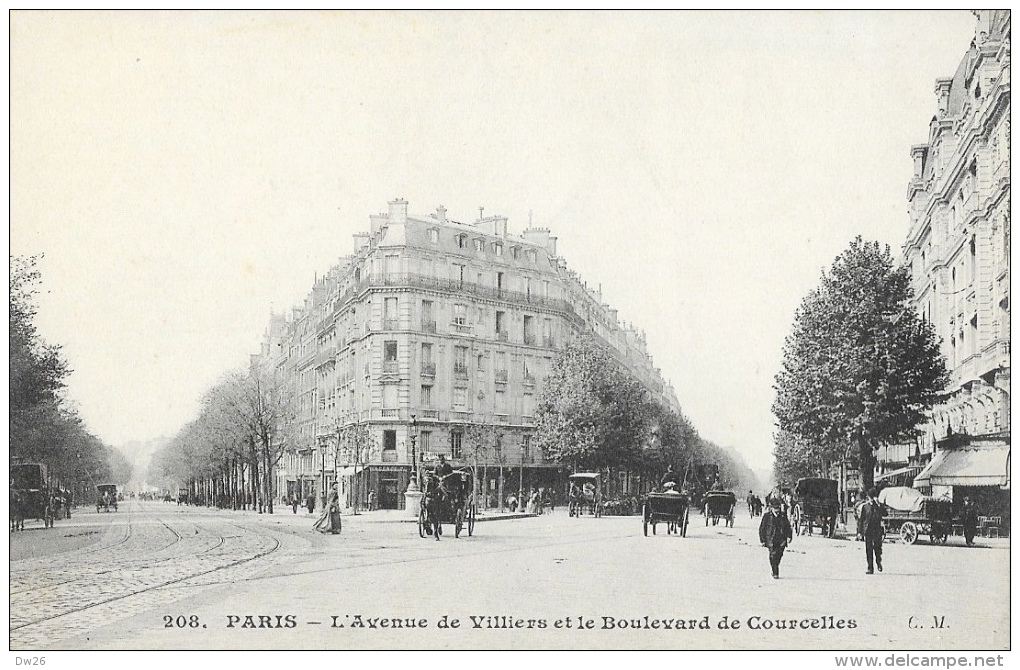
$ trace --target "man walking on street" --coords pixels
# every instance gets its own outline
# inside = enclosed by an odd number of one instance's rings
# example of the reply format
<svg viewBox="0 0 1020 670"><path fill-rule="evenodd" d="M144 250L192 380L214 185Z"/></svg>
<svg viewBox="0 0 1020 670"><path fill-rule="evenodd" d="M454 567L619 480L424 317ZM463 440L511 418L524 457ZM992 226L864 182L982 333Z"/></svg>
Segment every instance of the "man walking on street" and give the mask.
<svg viewBox="0 0 1020 670"><path fill-rule="evenodd" d="M769 558L773 579L779 579L779 568L786 546L792 541L793 535L792 528L787 515L783 512L781 500L772 498L769 505L769 512L764 514L759 529L759 537L761 544L769 549Z"/></svg>
<svg viewBox="0 0 1020 670"><path fill-rule="evenodd" d="M970 497L965 497L961 515L962 525L967 546L973 546L978 522L977 513L974 505Z"/></svg>
<svg viewBox="0 0 1020 670"><path fill-rule="evenodd" d="M885 515L884 505L877 500L877 490L872 488L867 491L867 499L861 508L858 523L858 534L864 539L866 552L867 564L866 574L873 574L876 564L879 572L883 571L882 560L882 541L884 533L883 522Z"/></svg>

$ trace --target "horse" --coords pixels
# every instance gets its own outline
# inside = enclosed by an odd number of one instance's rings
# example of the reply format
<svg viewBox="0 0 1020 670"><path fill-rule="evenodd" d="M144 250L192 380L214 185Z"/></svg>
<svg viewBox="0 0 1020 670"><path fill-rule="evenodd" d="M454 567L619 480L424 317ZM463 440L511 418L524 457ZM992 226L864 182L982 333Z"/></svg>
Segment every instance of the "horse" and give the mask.
<svg viewBox="0 0 1020 670"><path fill-rule="evenodd" d="M11 489L10 492L10 505L9 512L11 528L11 532L24 530L24 500L21 492Z"/></svg>
<svg viewBox="0 0 1020 670"><path fill-rule="evenodd" d="M441 521L443 513L446 508L446 494L437 478L432 474L428 474L425 479L423 489L423 496L421 500L421 507L424 517L424 527L426 534L434 536L437 542L442 534L442 526Z"/></svg>

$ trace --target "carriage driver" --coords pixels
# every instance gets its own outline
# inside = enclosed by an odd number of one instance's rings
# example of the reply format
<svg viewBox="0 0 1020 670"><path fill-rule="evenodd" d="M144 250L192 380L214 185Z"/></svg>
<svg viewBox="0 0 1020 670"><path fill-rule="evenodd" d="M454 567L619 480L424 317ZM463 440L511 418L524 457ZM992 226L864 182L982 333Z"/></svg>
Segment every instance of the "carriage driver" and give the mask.
<svg viewBox="0 0 1020 670"><path fill-rule="evenodd" d="M672 465L670 463L665 474L662 478L660 483L663 489L669 488L669 483L675 488L679 485L679 479Z"/></svg>
<svg viewBox="0 0 1020 670"><path fill-rule="evenodd" d="M453 468L446 460L444 454L440 453L438 456L438 464L436 465L435 472L436 476L442 481L442 479L453 472Z"/></svg>

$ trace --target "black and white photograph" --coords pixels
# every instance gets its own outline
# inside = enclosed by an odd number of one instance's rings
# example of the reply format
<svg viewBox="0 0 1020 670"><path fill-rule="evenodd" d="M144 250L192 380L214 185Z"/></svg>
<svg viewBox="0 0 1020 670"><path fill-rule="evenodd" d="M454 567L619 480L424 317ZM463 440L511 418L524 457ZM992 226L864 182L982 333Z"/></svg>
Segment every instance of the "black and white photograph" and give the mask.
<svg viewBox="0 0 1020 670"><path fill-rule="evenodd" d="M9 665L165 667L215 663L384 662L359 652L467 651L449 663L514 665L538 660L483 652L568 650L548 663L599 662L584 651L656 651L632 661L703 667L1007 667L1011 659L1010 296L1010 10L509 11L38 11L9 11Z"/></svg>

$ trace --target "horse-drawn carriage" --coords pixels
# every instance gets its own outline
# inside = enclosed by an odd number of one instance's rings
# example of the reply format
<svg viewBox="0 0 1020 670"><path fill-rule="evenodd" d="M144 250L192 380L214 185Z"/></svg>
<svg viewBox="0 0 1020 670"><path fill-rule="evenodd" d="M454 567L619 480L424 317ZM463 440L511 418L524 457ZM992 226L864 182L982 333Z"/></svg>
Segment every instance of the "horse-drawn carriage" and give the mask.
<svg viewBox="0 0 1020 670"><path fill-rule="evenodd" d="M42 520L46 528L53 527L54 523L62 504L62 500L51 487L51 482L45 465L40 463L18 463L11 466L10 509L11 530L24 530L24 520L29 519Z"/></svg>
<svg viewBox="0 0 1020 670"><path fill-rule="evenodd" d="M579 517L586 512L597 518L602 516L604 505L601 481L601 476L597 473L576 473L569 476L568 511L570 517Z"/></svg>
<svg viewBox="0 0 1020 670"><path fill-rule="evenodd" d="M734 512L736 505L736 496L733 492L713 490L706 492L702 498L703 508L703 512L705 519L705 525L708 526L711 520L712 525L717 525L720 519L725 519L725 525L732 528L734 519Z"/></svg>
<svg viewBox="0 0 1020 670"><path fill-rule="evenodd" d="M443 475L438 475L433 471L423 472L424 478L418 528L420 537L432 536L438 541L442 534L442 524L455 524L455 538L459 538L465 525L469 536L473 535L477 514L477 507L474 500L473 478L469 469L462 468Z"/></svg>
<svg viewBox="0 0 1020 670"><path fill-rule="evenodd" d="M673 491L669 491L661 493L651 492L646 495L643 503L642 512L644 536L648 535L649 526L651 526L652 534L656 534L656 527L658 523L667 523L667 534L676 533L685 538L689 519L689 500L686 494Z"/></svg>
<svg viewBox="0 0 1020 670"><path fill-rule="evenodd" d="M97 486L97 496L96 509L97 513L101 511L108 512L112 510L117 512L118 506L117 486L114 484L101 484Z"/></svg>
<svg viewBox="0 0 1020 670"><path fill-rule="evenodd" d="M805 528L808 534L813 534L815 524L819 527L823 535L830 538L835 537L835 529L840 506L837 480L821 478L801 478L796 484L792 492L792 507L790 517L791 525L799 536Z"/></svg>
<svg viewBox="0 0 1020 670"><path fill-rule="evenodd" d="M932 544L946 544L952 525L952 504L950 500L925 496L915 489L908 487L887 487L880 492L878 499L885 507L885 522L886 532L890 534L899 534L901 540L907 544L914 544L920 534L928 534Z"/></svg>

